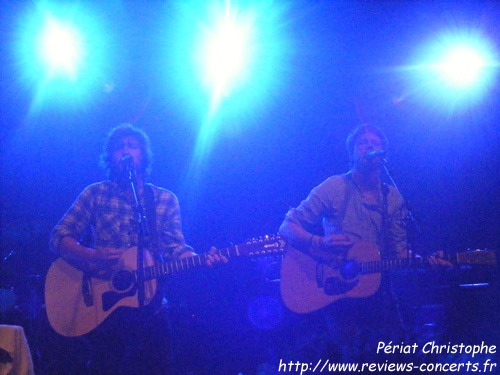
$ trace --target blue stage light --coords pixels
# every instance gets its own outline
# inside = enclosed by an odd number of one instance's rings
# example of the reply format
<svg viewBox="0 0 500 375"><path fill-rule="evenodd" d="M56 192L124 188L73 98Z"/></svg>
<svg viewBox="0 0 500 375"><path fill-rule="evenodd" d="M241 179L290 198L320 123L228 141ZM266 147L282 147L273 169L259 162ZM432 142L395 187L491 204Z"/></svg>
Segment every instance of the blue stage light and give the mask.
<svg viewBox="0 0 500 375"><path fill-rule="evenodd" d="M101 8L80 2L58 3L47 1L28 3L19 17L12 40L12 49L17 60L16 64L19 82L31 92L32 99L29 115L34 115L40 111L60 109L65 112L80 108L112 91L114 82L119 71L122 52L118 47L118 43L112 44L113 31L102 16L107 7Z"/></svg>
<svg viewBox="0 0 500 375"><path fill-rule="evenodd" d="M52 17L48 17L39 37L38 44L38 49L40 61L46 64L48 75L51 77L62 75L69 77L67 78L75 79L83 58L84 52L84 43L82 39L82 34L73 26L69 23L58 20Z"/></svg>
<svg viewBox="0 0 500 375"><path fill-rule="evenodd" d="M220 101L231 93L238 85L243 83L255 57L256 42L255 38L256 16L251 10L244 12L231 5L230 1L226 0L223 7L214 7L206 26L200 35L199 42L198 62L201 79L205 86L211 93L210 113L214 113L220 105Z"/></svg>
<svg viewBox="0 0 500 375"><path fill-rule="evenodd" d="M87 7L82 3L53 3L46 1L27 5L24 13L20 15L16 30L14 50L16 55L20 82L33 92L31 111L35 112L44 108L59 106L65 110L80 106L98 97L96 94L109 91L109 79L118 69L115 64L119 57L108 39L111 33L97 13L97 8Z"/></svg>
<svg viewBox="0 0 500 375"><path fill-rule="evenodd" d="M481 82L482 76L491 64L485 52L473 46L467 45L459 45L451 47L445 52L441 61L436 67L437 71L448 84L455 87L465 88Z"/></svg>
<svg viewBox="0 0 500 375"><path fill-rule="evenodd" d="M446 112L467 110L470 106L475 104L488 93L495 81L499 65L495 49L486 34L476 30L450 30L432 38L432 42L425 44L414 57L414 61L421 61L417 64L405 66L401 70L409 80L409 86L406 93L402 95L403 101L413 96L432 104Z"/></svg>
<svg viewBox="0 0 500 375"><path fill-rule="evenodd" d="M261 0L252 1L238 0L231 1L227 0L213 1L187 0L174 3L176 22L170 22L166 33L164 51L170 74L166 75L170 97L173 89L190 117L197 116L198 137L195 147L190 173L200 172L212 147L219 137L241 133L250 121L266 109L266 100L286 86L282 81L290 69L287 60L291 54L291 49L288 28L290 23L285 16L289 6L284 3ZM251 110L252 116L241 116Z"/></svg>

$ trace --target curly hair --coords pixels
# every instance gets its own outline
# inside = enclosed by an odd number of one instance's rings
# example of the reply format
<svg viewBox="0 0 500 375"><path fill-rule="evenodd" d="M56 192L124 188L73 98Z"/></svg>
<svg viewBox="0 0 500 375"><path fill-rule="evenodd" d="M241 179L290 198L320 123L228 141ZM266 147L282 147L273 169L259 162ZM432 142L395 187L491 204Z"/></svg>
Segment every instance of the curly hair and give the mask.
<svg viewBox="0 0 500 375"><path fill-rule="evenodd" d="M388 140L386 136L382 130L376 126L369 124L365 123L360 125L353 130L348 136L346 142L346 146L349 157L351 165L353 161L354 147L356 142L361 135L368 133L372 133L376 135L381 139L384 150L387 150L388 144Z"/></svg>
<svg viewBox="0 0 500 375"><path fill-rule="evenodd" d="M100 160L100 165L106 170L108 177L112 180L116 178L116 172L112 165L112 160L113 154L120 146L124 138L131 136L135 137L139 142L142 154L142 166L140 172L144 178L148 177L151 171L152 158L152 154L150 146L150 141L148 135L142 130L133 126L132 124L124 123L112 129L109 133L104 145Z"/></svg>

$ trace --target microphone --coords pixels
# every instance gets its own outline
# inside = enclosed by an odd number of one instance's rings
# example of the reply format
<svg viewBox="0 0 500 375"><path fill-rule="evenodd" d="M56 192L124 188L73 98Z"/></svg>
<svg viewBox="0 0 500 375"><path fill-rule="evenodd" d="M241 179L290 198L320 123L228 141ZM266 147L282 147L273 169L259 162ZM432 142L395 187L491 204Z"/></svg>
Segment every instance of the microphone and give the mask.
<svg viewBox="0 0 500 375"><path fill-rule="evenodd" d="M120 163L126 170L130 170L133 169L133 158L131 155L127 154L121 158Z"/></svg>
<svg viewBox="0 0 500 375"><path fill-rule="evenodd" d="M388 150L379 150L375 151L372 151L365 154L364 156L366 159L371 161L372 160L378 157L383 157L386 155L387 151Z"/></svg>

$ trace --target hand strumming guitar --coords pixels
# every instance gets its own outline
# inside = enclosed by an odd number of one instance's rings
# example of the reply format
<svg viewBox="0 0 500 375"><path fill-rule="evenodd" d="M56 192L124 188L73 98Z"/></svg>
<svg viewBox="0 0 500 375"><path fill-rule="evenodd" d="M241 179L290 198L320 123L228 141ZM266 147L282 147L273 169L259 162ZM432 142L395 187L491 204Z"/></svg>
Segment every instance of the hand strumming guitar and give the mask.
<svg viewBox="0 0 500 375"><path fill-rule="evenodd" d="M333 252L345 252L354 245L354 242L350 241L346 235L342 234L335 234L333 235L321 236L313 235L311 239L311 246L319 250Z"/></svg>

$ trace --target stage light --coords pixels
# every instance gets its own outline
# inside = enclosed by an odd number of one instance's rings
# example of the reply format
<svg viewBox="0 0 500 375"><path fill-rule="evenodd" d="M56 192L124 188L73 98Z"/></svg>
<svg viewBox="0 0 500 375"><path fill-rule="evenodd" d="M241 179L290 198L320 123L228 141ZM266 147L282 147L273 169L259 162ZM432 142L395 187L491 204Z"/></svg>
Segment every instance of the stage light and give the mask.
<svg viewBox="0 0 500 375"><path fill-rule="evenodd" d="M445 54L441 63L437 64L437 70L448 83L449 84L456 87L465 87L480 82L482 73L490 64L480 50L468 45L458 45L450 48Z"/></svg>
<svg viewBox="0 0 500 375"><path fill-rule="evenodd" d="M290 68L287 60L291 54L291 47L288 30L290 23L285 14L289 9L289 4L264 0L247 1L243 0L222 0L218 1L185 0L171 3L175 9L165 13L176 13L175 22L169 21L162 49L169 74L165 74L169 101L173 91L186 112L198 121L191 121L198 129L198 135L194 149L189 175L190 185L196 176L200 176L216 141L222 136L241 135L245 129L261 112L266 110L269 99L286 86L283 82L283 78L287 78ZM250 112L253 116L242 116Z"/></svg>
<svg viewBox="0 0 500 375"><path fill-rule="evenodd" d="M211 92L211 101L210 112L213 113L218 107L222 98L229 95L238 84L244 81L245 76L248 72L255 49L255 16L251 11L243 12L231 6L230 2L226 0L223 8L217 7L213 9L210 21L201 36L199 59L201 78L205 85Z"/></svg>
<svg viewBox="0 0 500 375"><path fill-rule="evenodd" d="M31 91L33 96L31 113L42 109L57 106L69 111L76 106L81 106L98 97L96 94L107 91L108 77L113 76L118 69L116 63L119 59L119 55L108 39L112 33L102 19L97 16L98 8L88 7L83 3L66 3L56 4L47 1L27 4L25 11L18 19L15 36L12 40L13 49L16 57L19 81Z"/></svg>
<svg viewBox="0 0 500 375"><path fill-rule="evenodd" d="M38 49L40 61L46 65L48 76L52 77L62 75L75 79L76 75L81 64L84 52L84 47L81 33L73 26L69 23L58 20L52 17L48 17L45 24L38 41Z"/></svg>
<svg viewBox="0 0 500 375"><path fill-rule="evenodd" d="M184 97L184 103L190 106L189 111L199 113L200 124L212 123L216 117L229 117L251 108L255 111L257 101L264 100L273 90L281 87L277 82L282 78L279 73L287 73L287 67L284 59L290 52L286 21L284 15L288 9L286 5L264 0L249 1L227 0L214 1L187 0L174 3L175 8L168 11L177 15L175 23L170 20L162 49L171 74L165 76L169 85L174 84L179 96Z"/></svg>
<svg viewBox="0 0 500 375"><path fill-rule="evenodd" d="M437 109L449 113L466 111L486 95L495 82L499 64L494 46L484 32L468 29L462 30L452 29L433 37L431 41L422 45L413 59L417 64L402 67L401 71L406 77L408 84L407 92L401 95L401 101L411 97L429 103Z"/></svg>

